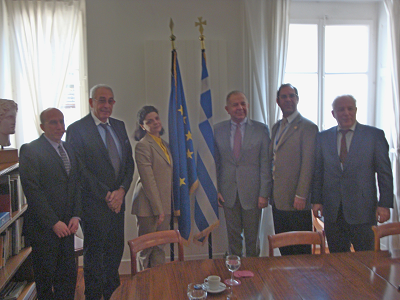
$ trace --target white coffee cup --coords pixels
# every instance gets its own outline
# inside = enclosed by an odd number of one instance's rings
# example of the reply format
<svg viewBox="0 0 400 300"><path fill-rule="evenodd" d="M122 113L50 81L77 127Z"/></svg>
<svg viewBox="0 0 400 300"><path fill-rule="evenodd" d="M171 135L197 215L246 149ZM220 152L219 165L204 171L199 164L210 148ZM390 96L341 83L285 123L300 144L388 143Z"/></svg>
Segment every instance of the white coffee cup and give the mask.
<svg viewBox="0 0 400 300"><path fill-rule="evenodd" d="M221 278L219 276L215 275L211 275L206 278L205 278L204 282L206 285L207 283L210 290L217 290L219 287Z"/></svg>

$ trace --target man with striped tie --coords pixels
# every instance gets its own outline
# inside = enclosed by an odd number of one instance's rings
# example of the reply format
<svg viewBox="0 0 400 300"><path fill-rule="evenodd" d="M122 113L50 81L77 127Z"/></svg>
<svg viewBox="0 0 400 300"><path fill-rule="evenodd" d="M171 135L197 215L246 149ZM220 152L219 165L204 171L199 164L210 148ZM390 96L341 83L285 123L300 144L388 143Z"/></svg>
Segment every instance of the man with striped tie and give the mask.
<svg viewBox="0 0 400 300"><path fill-rule="evenodd" d="M65 132L64 117L62 112L55 108L48 108L40 114L40 126L44 133L36 140L22 146L20 150L20 174L22 186L27 199L28 207L24 217L24 226L23 231L26 238L32 247L32 257L35 280L39 299L74 299L76 280L76 272L74 252L74 235L78 228L81 215L80 189L78 182L78 165L74 154L70 147L60 140Z"/></svg>

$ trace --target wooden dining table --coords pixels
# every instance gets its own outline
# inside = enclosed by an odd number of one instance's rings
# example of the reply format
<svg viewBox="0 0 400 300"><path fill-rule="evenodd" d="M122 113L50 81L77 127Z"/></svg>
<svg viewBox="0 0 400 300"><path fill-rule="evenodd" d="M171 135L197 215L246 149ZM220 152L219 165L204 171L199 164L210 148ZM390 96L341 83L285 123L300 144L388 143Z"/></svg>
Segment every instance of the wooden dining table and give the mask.
<svg viewBox="0 0 400 300"><path fill-rule="evenodd" d="M318 255L298 255L275 257L242 258L240 270L252 271L254 277L240 278L241 284L232 289L237 298L246 300L257 299L349 299L353 300L366 299L400 299L398 288L400 284L400 253L364 251L366 252L355 252ZM189 283L203 283L204 279L210 275L218 275L224 280L230 278L230 273L226 267L224 259L207 259L205 260L190 260L182 262L173 262L142 271L131 278L125 286L124 294L129 295L129 299L141 299L145 300L156 299L187 299L187 287ZM219 293L208 293L207 299L225 299L230 292L228 289Z"/></svg>

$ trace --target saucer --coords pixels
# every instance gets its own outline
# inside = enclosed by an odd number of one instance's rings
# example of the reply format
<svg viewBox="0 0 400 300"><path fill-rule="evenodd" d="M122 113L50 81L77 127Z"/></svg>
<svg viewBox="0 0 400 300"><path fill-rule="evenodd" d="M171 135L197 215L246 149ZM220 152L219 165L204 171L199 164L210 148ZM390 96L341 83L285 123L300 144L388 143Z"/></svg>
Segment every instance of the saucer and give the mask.
<svg viewBox="0 0 400 300"><path fill-rule="evenodd" d="M218 293L222 292L226 289L226 285L224 283L220 282L219 287L216 289L211 290L208 285L209 284L205 283L203 285L207 292L210 293Z"/></svg>

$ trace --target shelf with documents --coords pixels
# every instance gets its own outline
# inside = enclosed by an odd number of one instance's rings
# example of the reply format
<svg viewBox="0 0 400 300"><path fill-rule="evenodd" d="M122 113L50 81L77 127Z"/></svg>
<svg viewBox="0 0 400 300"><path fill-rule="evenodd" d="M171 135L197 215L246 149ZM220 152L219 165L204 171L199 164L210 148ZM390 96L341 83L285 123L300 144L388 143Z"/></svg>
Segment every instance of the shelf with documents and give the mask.
<svg viewBox="0 0 400 300"><path fill-rule="evenodd" d="M2 219L0 230L0 293L8 291L8 287L12 286L13 282L21 281L27 284L24 288L22 292L28 292L27 290L32 289L33 274L30 259L31 247L24 247L22 232L23 215L28 207L21 187L18 170L19 164L15 163L13 164L0 164L0 213L7 218ZM31 296L22 299L36 299L36 290L33 291L29 291Z"/></svg>

